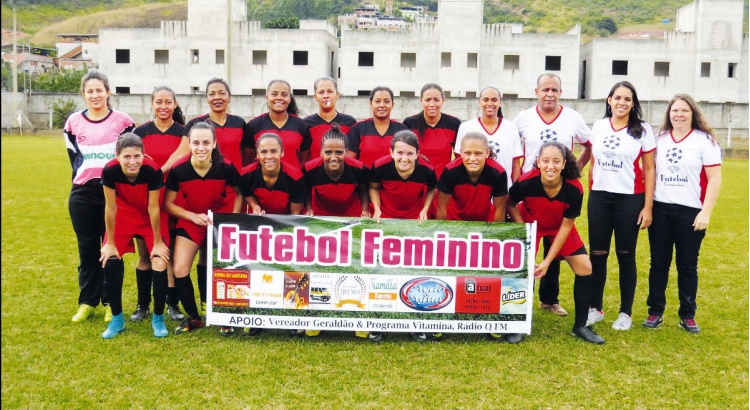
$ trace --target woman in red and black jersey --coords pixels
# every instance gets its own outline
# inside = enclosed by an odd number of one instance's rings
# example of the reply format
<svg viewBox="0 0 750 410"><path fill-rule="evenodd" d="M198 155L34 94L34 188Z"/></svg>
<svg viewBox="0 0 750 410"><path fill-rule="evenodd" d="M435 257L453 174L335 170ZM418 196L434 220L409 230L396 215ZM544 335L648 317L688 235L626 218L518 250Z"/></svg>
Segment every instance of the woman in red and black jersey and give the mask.
<svg viewBox="0 0 750 410"><path fill-rule="evenodd" d="M329 77L322 77L314 82L315 100L319 106L318 113L310 115L304 119L309 127L311 136L310 159L314 159L320 157L322 136L331 128L332 123L337 123L340 129L343 133L347 134L356 121L352 116L338 112L336 109L336 104L340 96L337 87L337 82L333 79Z"/></svg>
<svg viewBox="0 0 750 410"><path fill-rule="evenodd" d="M490 157L491 154L486 136L477 132L470 132L463 138L460 149L461 157L454 160L447 165L438 183L438 204L436 218L442 220L486 221L491 222L502 222L505 218L504 210L507 191L507 174L504 168Z"/></svg>
<svg viewBox="0 0 750 410"><path fill-rule="evenodd" d="M581 239L574 225L575 220L580 214L583 196L583 189L578 179L580 175L579 165L572 151L554 140L543 144L537 157L535 169L521 176L511 188L509 194L508 210L515 222L537 222L537 251L539 239L543 239L549 244L548 251L542 262L534 268L535 279L543 277L552 261L557 258L565 259L575 274L574 290L575 312L575 322L572 332L573 336L590 343L601 344L605 341L586 325L588 310L593 294L593 283L591 262Z"/></svg>
<svg viewBox="0 0 750 410"><path fill-rule="evenodd" d="M122 310L122 291L124 271L123 254L135 252L134 239L138 245L140 259L146 260L149 279L153 278L154 296L154 313L152 317L153 336L164 337L168 335L164 322L163 313L166 299L167 283L166 264L169 258L168 239L166 221L161 218L159 195L164 182L162 173L158 165L152 160L144 156L144 146L140 137L133 133L125 133L116 142L116 158L108 162L102 170L102 182L105 201L105 215L106 233L104 243L100 253L100 261L104 270L104 286L108 294L113 317L102 337L107 339L112 338L125 329L125 322Z"/></svg>
<svg viewBox="0 0 750 410"><path fill-rule="evenodd" d="M292 93L290 84L286 81L277 79L270 82L266 92L266 97L269 108L269 112L260 115L249 121L245 127L245 134L242 141L243 154L247 160L254 158L257 141L262 134L270 132L279 135L283 143L287 161L295 167L301 167L309 158L311 139L309 128L306 122L298 117L299 111Z"/></svg>
<svg viewBox="0 0 750 410"><path fill-rule="evenodd" d="M239 212L242 202L242 197L239 191L239 174L233 164L222 157L217 147L216 135L213 126L203 121L194 124L189 132L191 156L183 159L173 166L166 181L165 207L169 213L179 218L174 231L175 239L173 261L175 277L175 283L180 300L188 315L174 332L179 333L187 332L204 325L195 303L193 287L189 275L195 256L202 247L206 238L207 228L212 222L208 215L209 210L222 210L227 208L227 200L226 192L229 188L235 192L235 198L231 206L232 212ZM206 255L202 251L198 265L206 266ZM206 283L205 269L197 272L203 276L202 280L199 276L199 283ZM185 200L179 204L175 201L178 195ZM205 304L205 298L200 300Z"/></svg>
<svg viewBox="0 0 750 410"><path fill-rule="evenodd" d="M347 155L347 139L345 134L341 132L337 124L333 124L332 128L323 136L321 152L321 157L306 163L303 171L309 195L306 200L306 216L328 216L369 217L368 174L368 168L361 162Z"/></svg>
<svg viewBox="0 0 750 410"><path fill-rule="evenodd" d="M375 162L370 173L370 199L374 207L373 217L379 221L381 217L386 218L415 219L422 221L428 219L428 209L436 193L437 180L433 169L429 161L419 157L419 142L416 134L408 130L397 132L392 141L390 155L381 158Z"/></svg>
<svg viewBox="0 0 750 410"><path fill-rule="evenodd" d="M185 120L182 111L177 102L175 92L167 86L159 86L151 93L152 107L154 114L154 120L145 123L136 128L134 133L141 137L145 150L148 154L160 168L165 177L172 166L182 156L179 151L180 146L183 139ZM139 248L139 258L136 268L136 278L138 299L136 308L129 320L138 321L145 319L148 315L151 298L151 287L152 279L149 264L148 253ZM176 291L174 285L174 278L170 263L167 263L168 271L167 310L172 320L181 320L185 317L180 311ZM171 217L163 210L161 217L164 221L168 221ZM163 203L164 188L161 188L160 203Z"/></svg>
<svg viewBox="0 0 750 410"><path fill-rule="evenodd" d="M461 120L451 115L446 114L441 111L445 98L442 88L438 84L428 83L421 88L420 101L423 111L405 119L403 123L419 137L420 153L426 157L432 163L438 178L440 177L444 168L452 159L457 132L461 124Z"/></svg>
<svg viewBox="0 0 750 410"><path fill-rule="evenodd" d="M373 89L369 96L373 117L356 123L348 132L348 156L358 158L366 167L371 167L375 160L389 154L391 141L394 135L399 131L408 129L405 125L390 118L391 112L394 106L393 91L389 87L378 86Z"/></svg>
<svg viewBox="0 0 750 410"><path fill-rule="evenodd" d="M256 143L257 161L244 168L241 174L240 187L243 196L253 214L287 214L298 215L303 212L306 192L305 183L302 172L297 168L282 160L284 156L283 143L278 135L271 133L265 133L259 137Z"/></svg>

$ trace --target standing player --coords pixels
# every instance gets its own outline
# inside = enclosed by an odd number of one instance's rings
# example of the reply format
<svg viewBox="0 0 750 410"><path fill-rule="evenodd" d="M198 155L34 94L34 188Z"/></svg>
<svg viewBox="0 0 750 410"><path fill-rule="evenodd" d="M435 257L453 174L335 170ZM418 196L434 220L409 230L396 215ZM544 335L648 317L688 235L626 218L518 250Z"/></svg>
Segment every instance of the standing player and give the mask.
<svg viewBox="0 0 750 410"><path fill-rule="evenodd" d="M92 70L82 77L81 84L81 91L87 106L86 110L75 112L69 116L64 127L64 138L72 170L72 185L68 204L71 221L77 238L79 259L78 278L80 292L78 299L79 309L72 318L72 322L82 322L92 315L97 305L101 302L105 308L104 320L110 322L112 314L103 285L104 272L99 261L101 247L105 232L105 200L101 184L101 173L104 166L114 155L117 139L121 134L132 131L136 125L126 113L111 109L109 105L110 88L108 78L99 71Z"/></svg>
<svg viewBox="0 0 750 410"><path fill-rule="evenodd" d="M378 86L371 91L369 99L373 114L372 118L366 119L355 124L348 133L348 156L359 159L365 166L370 167L378 159L388 154L391 142L396 132L408 129L405 125L390 118L391 112L394 106L393 93L389 87Z"/></svg>
<svg viewBox="0 0 750 410"><path fill-rule="evenodd" d="M580 114L573 110L558 104L562 92L560 76L553 73L545 73L538 77L535 91L538 101L536 106L520 112L514 120L524 144L524 161L522 171L524 173L531 171L536 163L536 157L542 144L549 141L557 141L573 151L574 142L584 146L578 161L582 170L588 162L591 155L590 131L585 121ZM566 316L567 312L559 303L559 261L554 260L546 275L540 280L539 288L540 308L560 316ZM543 253L547 253L546 246Z"/></svg>
<svg viewBox="0 0 750 410"><path fill-rule="evenodd" d="M520 158L524 157L517 127L513 122L504 120L501 109L501 93L496 87L486 87L480 92L479 105L481 109L481 117L466 121L459 127L455 146L460 148L463 136L470 132L477 132L486 136L490 147L496 156L496 161L506 170L511 170L507 177L507 187L510 187L520 174L521 170ZM456 152L456 156L460 156L460 152Z"/></svg>
<svg viewBox="0 0 750 410"><path fill-rule="evenodd" d="M340 95L337 88L337 82L333 79L329 77L322 77L314 82L315 100L319 104L319 109L318 113L310 115L304 119L309 126L311 138L310 155L310 159L314 159L320 156L322 136L331 128L331 124L336 122L343 133L347 134L356 121L353 116L337 112L336 105Z"/></svg>
<svg viewBox="0 0 750 410"><path fill-rule="evenodd" d="M428 83L423 86L420 93L420 101L423 111L405 119L404 124L418 136L421 154L425 156L433 165L437 178L441 176L443 169L452 159L457 133L462 121L453 116L441 112L445 97L442 89L438 84ZM437 205L437 197L436 195L429 209L429 217L434 218Z"/></svg>
<svg viewBox="0 0 750 410"><path fill-rule="evenodd" d="M149 277L153 278L154 298L154 313L152 317L152 329L155 337L166 337L168 332L165 326L163 313L165 305L167 288L167 262L169 258L168 240L166 220L161 219L160 193L164 182L162 173L159 167L153 160L144 157L144 146L140 137L133 133L125 133L118 139L116 146L116 158L107 163L102 172L102 182L106 205L105 214L106 238L100 253L100 261L104 270L104 284L110 301L113 317L102 336L106 339L113 338L126 328L122 309L122 292L124 269L122 255L135 251L133 240L138 244L139 259L146 259L148 263ZM140 254L145 250L147 255Z"/></svg>
<svg viewBox="0 0 750 410"><path fill-rule="evenodd" d="M185 120L181 109L177 103L176 96L173 90L166 86L159 86L154 89L151 96L154 119L139 126L133 132L141 137L145 150L161 169L162 173L166 176L171 167L179 158L178 150L183 138ZM150 261L147 250L139 247L139 259L136 266L136 278L138 297L136 310L130 317L130 321L139 321L144 319L148 316L151 299L151 276ZM170 262L167 262L168 281L169 285L167 289L167 311L172 320L182 320L185 316L180 312L179 301L174 284L174 277ZM169 221L169 215L163 210L161 217L164 221ZM159 203L163 203L164 188L162 188Z"/></svg>
<svg viewBox="0 0 750 410"><path fill-rule="evenodd" d="M491 158L495 154L490 148L485 132L467 132L462 138L459 146L461 155L447 165L438 183L438 202L436 220L450 220L504 222L508 180L506 172L502 165ZM522 334L488 334L492 339L499 341L505 340L513 345L522 342ZM434 333L433 337L440 337Z"/></svg>
<svg viewBox="0 0 750 410"><path fill-rule="evenodd" d="M232 206L233 212L239 212L242 202L242 197L239 191L239 174L231 162L223 158L217 147L217 138L212 125L204 122L198 122L193 124L189 133L191 156L177 162L169 173L166 183L165 206L169 213L179 218L174 231L175 238L173 260L175 283L180 300L188 316L182 322L176 329L174 333L184 333L204 326L195 301L193 286L189 275L195 256L204 245L208 227L212 222L207 214L209 210L222 210L227 208L226 190L231 189L236 193ZM206 266L206 255L202 251L198 265ZM175 202L178 195L185 200L180 203Z"/></svg>
<svg viewBox="0 0 750 410"><path fill-rule="evenodd" d="M246 158L254 158L257 141L262 134L270 132L279 135L283 143L287 162L298 168L308 160L311 141L310 131L306 122L298 117L299 111L292 93L290 84L284 80L272 80L267 87L266 97L269 108L269 112L260 115L249 121L245 128L245 135L242 141L243 150Z"/></svg>
<svg viewBox="0 0 750 410"><path fill-rule="evenodd" d="M697 306L698 273L697 269L699 250L721 187L721 148L713 136L713 132L693 98L686 94L677 94L669 103L664 124L656 140L656 183L654 196L653 221L649 229L651 264L649 275L648 317L642 325L647 328L658 328L663 322L663 316L666 305L666 291L673 251L677 270L677 284L679 299L679 327L691 333L699 333L700 329L694 319Z"/></svg>
<svg viewBox="0 0 750 410"><path fill-rule="evenodd" d="M189 144L189 133L195 123L206 122L212 125L219 153L232 164L239 174L243 166L243 159L241 147L244 133L245 122L241 117L227 113L232 95L229 85L223 78L212 78L206 84L206 98L209 108L208 113L192 119L186 124L181 145L175 155L177 159L182 158L191 152ZM201 305L201 312L205 313L207 277L207 266L199 262L196 267ZM235 198L235 191L227 187L226 198L227 196L226 209L215 209L216 212L232 212L232 208ZM199 260L206 260L203 254ZM180 206L180 198L176 202Z"/></svg>
<svg viewBox="0 0 750 410"><path fill-rule="evenodd" d="M535 278L543 277L554 259L564 258L575 274L574 290L575 310L575 323L572 330L572 335L589 343L603 344L604 340L586 325L588 313L588 307L591 302L593 281L591 275L592 268L584 245L575 227L575 218L580 215L583 198L583 188L579 181L580 169L576 160L571 151L559 142L550 141L543 144L536 158L537 168L523 175L511 188L509 194L509 210L515 222L537 222L537 241L542 240L548 243L549 251L540 264L536 265L534 273Z"/></svg>
<svg viewBox="0 0 750 410"><path fill-rule="evenodd" d="M636 259L636 248L639 230L648 228L652 220L653 195L655 182L655 168L654 151L656 146L651 125L641 120L642 112L635 88L631 83L624 81L613 85L606 101L605 117L594 124L592 130L593 155L591 161L589 182L590 190L588 201L588 222L594 292L587 325L591 325L604 319L603 302L607 271L607 261L613 233L619 270L620 305L619 314L611 327L616 330L629 330L632 324L631 315L637 280Z"/></svg>

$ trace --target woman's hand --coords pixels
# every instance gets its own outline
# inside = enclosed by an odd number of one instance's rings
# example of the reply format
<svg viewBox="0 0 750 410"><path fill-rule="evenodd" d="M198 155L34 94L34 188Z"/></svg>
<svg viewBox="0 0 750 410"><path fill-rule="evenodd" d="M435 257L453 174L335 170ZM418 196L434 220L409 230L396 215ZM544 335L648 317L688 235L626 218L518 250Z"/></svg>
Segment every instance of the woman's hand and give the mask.
<svg viewBox="0 0 750 410"><path fill-rule="evenodd" d="M652 221L652 211L653 210L644 208L640 213L638 217L637 223L640 227L641 230L646 229L651 225Z"/></svg>
<svg viewBox="0 0 750 410"><path fill-rule="evenodd" d="M708 229L709 222L710 218L710 214L704 210L701 210L696 216L694 221L692 225L695 231Z"/></svg>
<svg viewBox="0 0 750 410"><path fill-rule="evenodd" d="M193 213L190 218L190 221L200 226L208 226L212 224L212 222L208 215L204 214L197 214Z"/></svg>
<svg viewBox="0 0 750 410"><path fill-rule="evenodd" d="M537 279L541 278L546 275L546 273L548 269L550 263L545 260L540 263L540 264L535 266L534 274L534 278Z"/></svg>
<svg viewBox="0 0 750 410"><path fill-rule="evenodd" d="M158 257L162 258L165 262L169 262L170 253L169 249L164 242L160 242L154 244L150 257L152 259Z"/></svg>
<svg viewBox="0 0 750 410"><path fill-rule="evenodd" d="M118 251L114 244L108 243L101 248L99 261L102 262L102 267L104 268L108 260L113 257L117 259L121 259Z"/></svg>

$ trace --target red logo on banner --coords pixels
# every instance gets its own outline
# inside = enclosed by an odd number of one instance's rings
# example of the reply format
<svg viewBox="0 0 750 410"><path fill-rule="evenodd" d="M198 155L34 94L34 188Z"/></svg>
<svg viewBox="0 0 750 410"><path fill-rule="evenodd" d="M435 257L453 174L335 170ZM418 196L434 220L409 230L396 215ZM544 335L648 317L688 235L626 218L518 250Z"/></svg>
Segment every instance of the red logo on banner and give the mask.
<svg viewBox="0 0 750 410"><path fill-rule="evenodd" d="M500 313L501 278L497 277L461 277L457 277L455 312L472 314L479 313L495 314Z"/></svg>

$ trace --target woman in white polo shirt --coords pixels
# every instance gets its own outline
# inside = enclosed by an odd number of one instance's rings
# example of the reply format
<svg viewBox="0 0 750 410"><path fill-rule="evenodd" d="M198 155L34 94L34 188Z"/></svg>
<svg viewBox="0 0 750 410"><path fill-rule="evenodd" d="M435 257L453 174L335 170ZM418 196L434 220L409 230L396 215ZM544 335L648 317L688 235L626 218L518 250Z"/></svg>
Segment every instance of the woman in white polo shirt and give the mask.
<svg viewBox="0 0 750 410"><path fill-rule="evenodd" d="M717 200L721 183L721 149L714 137L712 130L704 118L693 98L686 94L678 94L669 102L664 126L656 139L656 183L654 196L653 221L649 231L651 262L649 277L649 295L647 300L649 316L642 325L647 328L657 328L662 324L666 301L665 293L674 249L678 278L678 292L680 303L678 313L680 318L679 327L691 333L699 333L700 329L694 321L698 281L697 268L699 250L707 229L712 211Z"/></svg>

